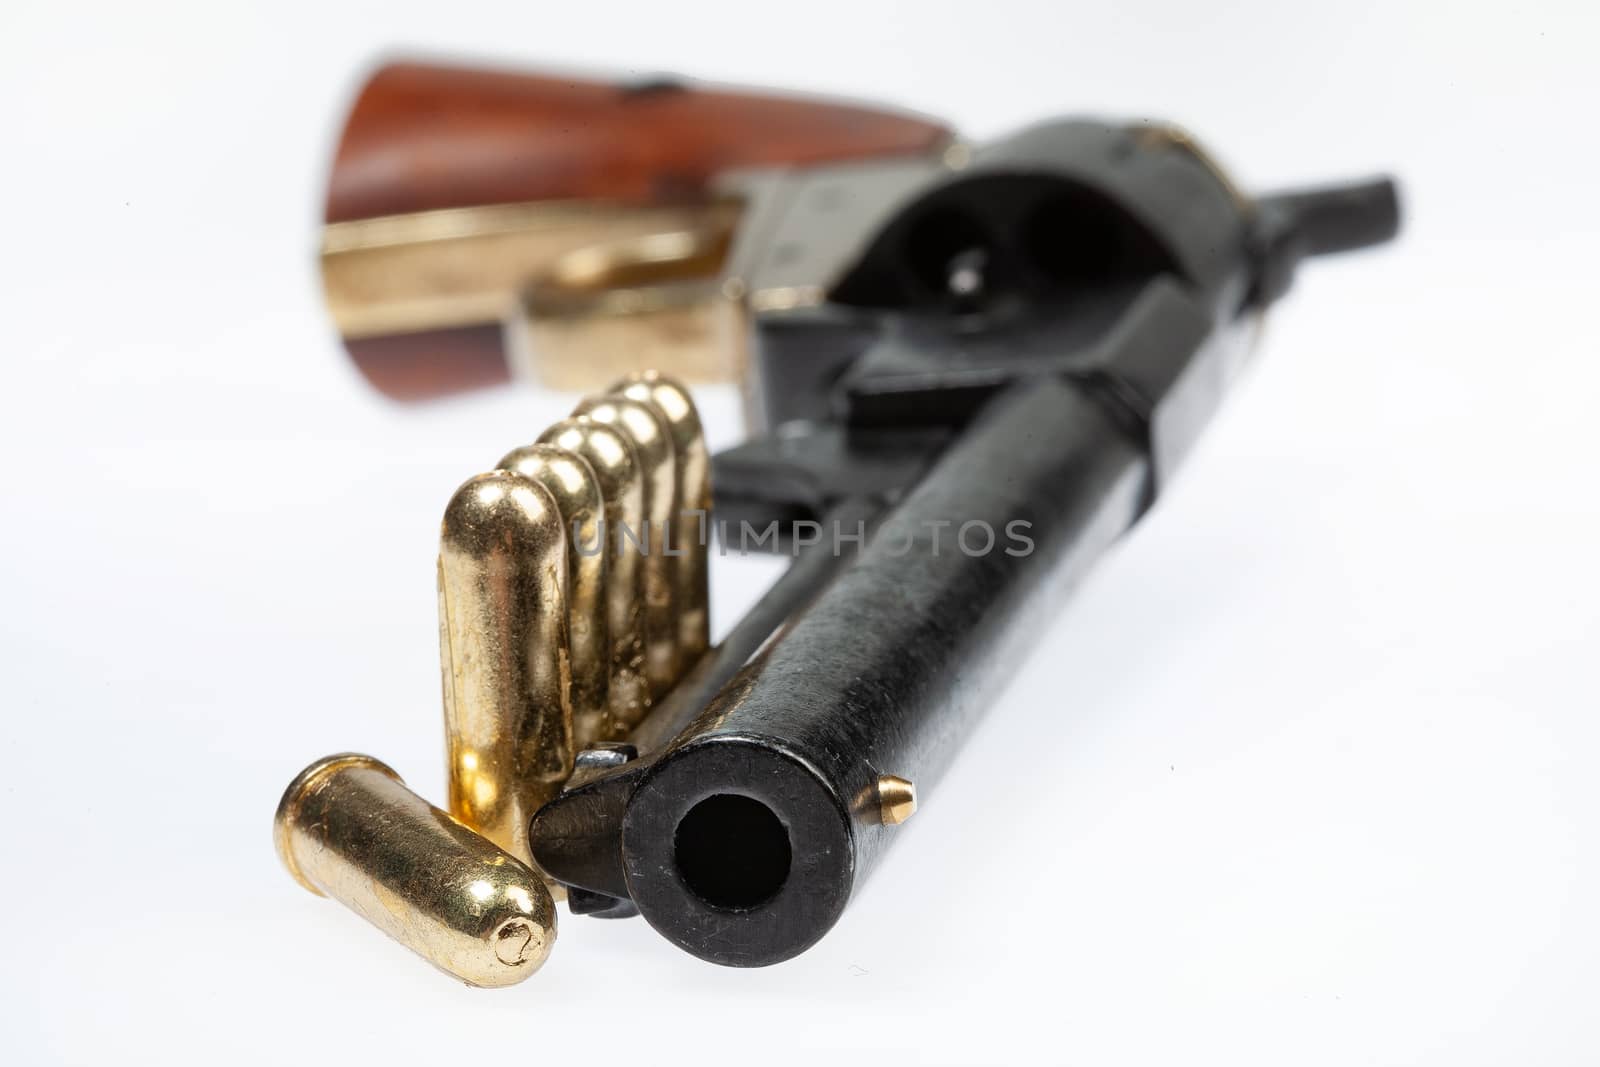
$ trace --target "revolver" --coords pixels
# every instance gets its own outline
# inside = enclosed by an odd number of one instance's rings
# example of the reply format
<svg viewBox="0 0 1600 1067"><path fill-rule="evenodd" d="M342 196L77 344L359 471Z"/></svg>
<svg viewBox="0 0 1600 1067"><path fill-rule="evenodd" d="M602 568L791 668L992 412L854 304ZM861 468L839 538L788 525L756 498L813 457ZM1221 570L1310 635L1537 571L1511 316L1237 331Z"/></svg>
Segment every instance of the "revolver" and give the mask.
<svg viewBox="0 0 1600 1067"><path fill-rule="evenodd" d="M919 116L656 81L627 87L407 65L380 69L356 104L335 165L322 258L331 309L352 356L376 387L407 400L523 376L594 392L567 418L464 484L445 509L438 574L450 789L448 812L417 799L371 757L341 756L312 765L285 794L276 826L285 863L310 888L339 898L452 974L483 986L518 980L540 964L554 935L556 897L576 916L641 918L675 945L716 964L759 967L792 958L824 936L950 764L1060 599L1159 498L1252 354L1263 312L1286 292L1302 259L1384 243L1399 231L1397 187L1386 177L1266 195L1246 194L1189 134L1163 122L1057 118L978 146ZM755 607L711 644L706 592L711 556L734 549L784 552L793 562ZM688 382L732 376L744 385L749 439L709 458Z"/></svg>

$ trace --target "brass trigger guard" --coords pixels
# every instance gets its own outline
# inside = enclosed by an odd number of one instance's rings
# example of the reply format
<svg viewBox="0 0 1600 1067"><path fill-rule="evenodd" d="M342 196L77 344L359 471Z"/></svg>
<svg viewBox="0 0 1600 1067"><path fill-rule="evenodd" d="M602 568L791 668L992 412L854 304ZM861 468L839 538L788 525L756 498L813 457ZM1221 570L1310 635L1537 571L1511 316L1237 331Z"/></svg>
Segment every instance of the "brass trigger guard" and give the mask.
<svg viewBox="0 0 1600 1067"><path fill-rule="evenodd" d="M540 383L559 389L594 389L644 365L689 382L724 381L738 375L731 330L738 319L741 293L723 277L739 216L734 211L706 212L684 229L639 235L576 249L559 257L542 278L523 289L508 338L514 366Z"/></svg>

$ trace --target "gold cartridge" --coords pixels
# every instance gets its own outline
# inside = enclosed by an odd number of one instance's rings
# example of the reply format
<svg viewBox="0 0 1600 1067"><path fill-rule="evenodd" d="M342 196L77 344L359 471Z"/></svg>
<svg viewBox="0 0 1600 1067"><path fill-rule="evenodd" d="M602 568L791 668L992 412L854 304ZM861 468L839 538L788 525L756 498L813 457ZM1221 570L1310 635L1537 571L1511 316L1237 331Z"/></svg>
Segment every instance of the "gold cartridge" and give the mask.
<svg viewBox="0 0 1600 1067"><path fill-rule="evenodd" d="M652 699L662 696L676 681L680 673L674 599L674 559L667 551L663 536L675 509L675 459L673 446L665 421L652 404L617 396L594 396L581 401L573 413L620 430L632 444L643 475L646 524L642 530L616 530L617 536L635 535L643 558L645 615L645 671Z"/></svg>
<svg viewBox="0 0 1600 1067"><path fill-rule="evenodd" d="M530 868L411 792L388 766L365 755L343 754L320 759L300 773L285 791L276 813L273 833L280 858L294 878L312 892L340 901L375 926L440 969L474 986L497 987L518 983L540 968L556 935L555 906L542 878Z"/></svg>
<svg viewBox="0 0 1600 1067"><path fill-rule="evenodd" d="M548 491L562 517L568 544L567 623L570 657L570 698L575 749L580 750L598 741L613 740L607 694L611 660L606 613L607 562L604 547L604 503L598 477L584 457L553 444L534 444L511 451L496 466L533 479Z"/></svg>
<svg viewBox="0 0 1600 1067"><path fill-rule="evenodd" d="M451 498L442 522L438 570L441 652L451 814L524 862L532 862L526 831L536 808L556 794L571 772L574 758L567 623L568 560L562 515L550 492L537 482L511 471L494 471L471 478Z"/></svg>
<svg viewBox="0 0 1600 1067"><path fill-rule="evenodd" d="M610 646L610 668L607 688L610 713L608 740L619 740L643 718L651 703L644 673L645 635L644 631L643 556L621 531L642 529L645 523L643 473L630 440L617 429L580 416L553 425L540 438L540 443L552 445L586 460L598 481L604 508L601 532L606 563L605 602L606 627ZM592 545L578 545L578 551L591 551Z"/></svg>
<svg viewBox="0 0 1600 1067"><path fill-rule="evenodd" d="M653 370L631 375L612 386L612 393L652 404L663 419L675 449L675 502L669 533L674 576L674 600L677 625L677 648L680 670L687 670L709 647L708 549L711 503L710 462L701 422L687 388Z"/></svg>

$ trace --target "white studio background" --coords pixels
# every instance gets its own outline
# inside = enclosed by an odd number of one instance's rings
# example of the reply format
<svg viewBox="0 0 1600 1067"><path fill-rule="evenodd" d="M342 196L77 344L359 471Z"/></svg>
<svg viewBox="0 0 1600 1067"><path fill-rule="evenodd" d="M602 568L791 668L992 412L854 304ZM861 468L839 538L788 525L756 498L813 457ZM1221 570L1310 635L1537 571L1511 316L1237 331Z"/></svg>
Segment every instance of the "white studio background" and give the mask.
<svg viewBox="0 0 1600 1067"><path fill-rule="evenodd" d="M0 233L0 667L0 961L0 1058L9 1063L812 1063L819 1054L910 1063L1580 1064L1599 1060L1600 564L1597 204L1600 16L1593 4L1199 3L701 3L27 4L0 8ZM381 402L346 365L323 314L312 252L335 125L361 73L396 51L553 64L626 76L658 71L864 96L944 115L978 138L1061 112L1173 117L1196 131L1255 189L1393 170L1404 182L1406 229L1398 246L1310 265L1272 319L1260 360L1169 497L1063 609L965 752L829 938L793 963L757 972L722 970L677 951L639 922L566 921L547 968L511 991L477 992L443 978L277 868L268 822L282 786L312 757L351 747L380 755L436 802L443 792L432 559L440 508L456 484L564 412L572 397L509 391L408 411ZM716 562L716 624L723 629L775 574L770 561ZM703 393L717 445L738 439L731 395Z"/></svg>

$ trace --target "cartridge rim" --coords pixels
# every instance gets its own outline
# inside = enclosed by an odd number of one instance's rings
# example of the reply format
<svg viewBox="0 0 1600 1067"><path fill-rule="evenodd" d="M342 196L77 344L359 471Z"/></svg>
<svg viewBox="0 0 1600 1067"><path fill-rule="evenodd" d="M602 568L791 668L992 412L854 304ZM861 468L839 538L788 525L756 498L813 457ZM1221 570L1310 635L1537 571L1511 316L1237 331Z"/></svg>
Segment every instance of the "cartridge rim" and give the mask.
<svg viewBox="0 0 1600 1067"><path fill-rule="evenodd" d="M317 896L327 896L304 875L295 861L290 843L290 835L301 800L316 785L337 771L350 767L362 767L380 772L403 784L403 780L397 772L376 758L361 753L345 752L320 758L304 768L290 783L283 793L274 815L274 845L281 861L293 878L302 886Z"/></svg>

